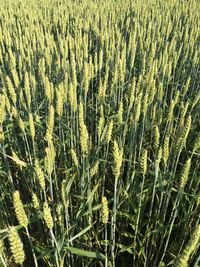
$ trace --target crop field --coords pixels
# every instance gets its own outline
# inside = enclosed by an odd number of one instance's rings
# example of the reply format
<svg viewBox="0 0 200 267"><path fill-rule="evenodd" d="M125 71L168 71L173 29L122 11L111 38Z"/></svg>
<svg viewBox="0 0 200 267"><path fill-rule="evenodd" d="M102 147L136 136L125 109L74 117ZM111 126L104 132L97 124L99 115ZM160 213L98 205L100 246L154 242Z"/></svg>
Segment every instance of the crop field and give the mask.
<svg viewBox="0 0 200 267"><path fill-rule="evenodd" d="M67 0L4 0L0 0L0 267L200 267L200 7L199 0Z"/></svg>

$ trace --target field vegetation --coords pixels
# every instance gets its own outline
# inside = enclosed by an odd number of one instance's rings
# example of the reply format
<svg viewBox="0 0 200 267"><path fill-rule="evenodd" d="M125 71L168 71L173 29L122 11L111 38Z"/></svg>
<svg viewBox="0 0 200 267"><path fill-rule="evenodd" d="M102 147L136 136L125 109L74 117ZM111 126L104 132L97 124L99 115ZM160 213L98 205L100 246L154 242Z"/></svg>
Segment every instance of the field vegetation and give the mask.
<svg viewBox="0 0 200 267"><path fill-rule="evenodd" d="M135 0L87 0L1 1L0 12L0 266L9 267L20 266L29 267L82 267L166 267L200 267L200 61L200 6L198 0Z"/></svg>

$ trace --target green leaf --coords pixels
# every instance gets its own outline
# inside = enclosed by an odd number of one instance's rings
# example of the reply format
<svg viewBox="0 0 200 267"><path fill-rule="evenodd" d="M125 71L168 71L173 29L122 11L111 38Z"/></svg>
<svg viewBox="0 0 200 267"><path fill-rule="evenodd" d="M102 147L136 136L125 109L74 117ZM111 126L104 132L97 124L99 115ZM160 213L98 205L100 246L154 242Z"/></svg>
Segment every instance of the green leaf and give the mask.
<svg viewBox="0 0 200 267"><path fill-rule="evenodd" d="M105 256L101 253L97 251L95 252L85 250L73 247L65 247L65 249L73 254L74 254L85 257L94 258L104 260L105 258Z"/></svg>
<svg viewBox="0 0 200 267"><path fill-rule="evenodd" d="M72 184L75 178L75 175L73 175L71 179L69 181L65 189L65 193L68 195L70 191Z"/></svg>
<svg viewBox="0 0 200 267"><path fill-rule="evenodd" d="M99 204L95 206L92 208L92 211L95 211L101 209L102 205L103 204ZM88 211L84 213L83 216L85 216L89 214L89 211Z"/></svg>
<svg viewBox="0 0 200 267"><path fill-rule="evenodd" d="M73 237L68 241L69 243L81 236L84 235L88 230L89 232L89 229L93 226L91 225L90 225L84 229Z"/></svg>
<svg viewBox="0 0 200 267"><path fill-rule="evenodd" d="M133 255L134 254L133 251L133 243L127 246L123 246L122 244L122 247L120 251L118 252L121 253L127 252Z"/></svg>
<svg viewBox="0 0 200 267"><path fill-rule="evenodd" d="M99 186L99 183L97 183L95 187L94 187L92 191L88 197L86 204L91 203L92 205L94 195L97 190Z"/></svg>

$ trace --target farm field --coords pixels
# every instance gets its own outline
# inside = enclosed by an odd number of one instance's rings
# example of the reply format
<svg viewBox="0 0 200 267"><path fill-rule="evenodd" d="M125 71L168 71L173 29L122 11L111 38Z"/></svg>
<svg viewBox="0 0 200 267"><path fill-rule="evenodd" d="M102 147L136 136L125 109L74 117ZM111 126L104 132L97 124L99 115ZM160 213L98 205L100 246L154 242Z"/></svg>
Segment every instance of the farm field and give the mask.
<svg viewBox="0 0 200 267"><path fill-rule="evenodd" d="M198 0L134 0L62 0L30 1L26 0L6 1L0 0L0 267L178 267L200 267L200 5Z"/></svg>

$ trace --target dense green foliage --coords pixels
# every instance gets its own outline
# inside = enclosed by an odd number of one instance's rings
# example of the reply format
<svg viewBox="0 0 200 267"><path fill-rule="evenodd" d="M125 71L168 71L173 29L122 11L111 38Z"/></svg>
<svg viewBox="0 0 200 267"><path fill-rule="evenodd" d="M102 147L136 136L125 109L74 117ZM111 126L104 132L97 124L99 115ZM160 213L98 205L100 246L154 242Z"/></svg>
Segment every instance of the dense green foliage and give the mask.
<svg viewBox="0 0 200 267"><path fill-rule="evenodd" d="M175 266L179 267L198 266L200 259L199 241L200 231L200 91L200 9L198 0L185 1L181 0L144 0L130 1L126 0L106 1L87 0L33 1L2 1L0 9L0 261L3 266L63 266L119 266L148 267Z"/></svg>

